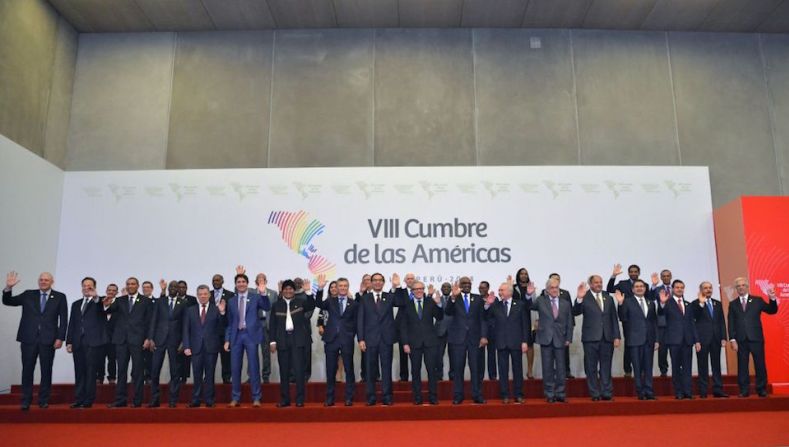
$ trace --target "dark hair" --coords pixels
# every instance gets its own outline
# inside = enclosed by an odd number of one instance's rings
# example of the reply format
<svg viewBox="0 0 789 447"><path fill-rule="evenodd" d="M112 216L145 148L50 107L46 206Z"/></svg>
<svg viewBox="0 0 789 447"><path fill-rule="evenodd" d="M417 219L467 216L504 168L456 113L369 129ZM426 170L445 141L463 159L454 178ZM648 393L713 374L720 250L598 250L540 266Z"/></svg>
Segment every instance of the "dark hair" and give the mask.
<svg viewBox="0 0 789 447"><path fill-rule="evenodd" d="M330 292L332 285L338 285L336 284L344 278L340 278L340 279L333 281L330 282L327 287L327 296L330 296Z"/></svg>
<svg viewBox="0 0 789 447"><path fill-rule="evenodd" d="M203 284L199 285L196 290L199 292L201 290L211 291L207 285Z"/></svg>
<svg viewBox="0 0 789 447"><path fill-rule="evenodd" d="M283 282L281 288L283 290L287 287L289 287L295 290L296 288L295 282L293 280L289 279L288 279L284 281Z"/></svg>
<svg viewBox="0 0 789 447"><path fill-rule="evenodd" d="M240 278L245 280L245 282L249 283L249 280L247 275L243 273L238 273L240 274L235 275L234 279L234 283L238 281Z"/></svg>
<svg viewBox="0 0 789 447"><path fill-rule="evenodd" d="M137 283L139 284L139 280L135 277L132 276L127 279L127 281L132 280L133 280Z"/></svg>
<svg viewBox="0 0 789 447"><path fill-rule="evenodd" d="M337 283L342 282L349 282L349 280L347 278L343 277L339 277L336 281L332 281Z"/></svg>
<svg viewBox="0 0 789 447"><path fill-rule="evenodd" d="M187 282L183 280L179 280L178 283L180 285L182 284L186 286L188 285Z"/></svg>
<svg viewBox="0 0 789 447"><path fill-rule="evenodd" d="M481 286L483 284L487 285L488 289L490 287L490 283L488 281L482 280L484 281L480 281L479 285Z"/></svg>
<svg viewBox="0 0 789 447"><path fill-rule="evenodd" d="M88 280L92 282L93 283L93 287L96 287L96 281L94 278L88 276L84 278L82 278L84 279L80 282L83 283Z"/></svg>
<svg viewBox="0 0 789 447"><path fill-rule="evenodd" d="M115 287L116 290L119 289L118 285L114 283L111 283L107 285L108 289L110 287Z"/></svg>
<svg viewBox="0 0 789 447"><path fill-rule="evenodd" d="M529 270L524 267L520 267L516 272L516 274L514 280L515 285L518 285L519 283L519 276L521 272L521 271L525 271L527 276L530 282L531 279L528 271Z"/></svg>
<svg viewBox="0 0 789 447"><path fill-rule="evenodd" d="M147 284L151 286L152 287L153 287L153 283L150 281L144 281L142 284L143 286Z"/></svg>
<svg viewBox="0 0 789 447"><path fill-rule="evenodd" d="M561 279L561 278L560 274L554 272L554 273L549 274L549 279L556 277L557 279Z"/></svg>
<svg viewBox="0 0 789 447"><path fill-rule="evenodd" d="M685 283L681 280L679 279L675 279L671 284L672 288L678 283L683 285L684 287Z"/></svg>
<svg viewBox="0 0 789 447"><path fill-rule="evenodd" d="M378 272L375 273L373 273L370 278L371 280L372 281L375 276L380 276L382 280L386 281L384 275Z"/></svg>
<svg viewBox="0 0 789 447"><path fill-rule="evenodd" d="M635 264L633 264L628 267L628 271L633 268L637 269L640 274L641 270L639 266Z"/></svg>

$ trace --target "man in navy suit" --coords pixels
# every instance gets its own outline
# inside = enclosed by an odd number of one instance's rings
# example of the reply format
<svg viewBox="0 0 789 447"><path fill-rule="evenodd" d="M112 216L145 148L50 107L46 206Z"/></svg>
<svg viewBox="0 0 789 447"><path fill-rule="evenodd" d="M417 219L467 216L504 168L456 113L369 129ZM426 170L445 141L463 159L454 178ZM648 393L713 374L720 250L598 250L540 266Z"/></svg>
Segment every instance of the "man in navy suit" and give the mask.
<svg viewBox="0 0 789 447"><path fill-rule="evenodd" d="M401 323L400 338L404 350L410 357L411 364L412 392L415 405L422 405L422 385L421 374L423 359L425 364L428 377L428 396L430 405L438 405L438 396L437 391L438 373L436 366L439 339L435 324L443 318L440 297L432 296L426 299L424 283L420 281L412 281L410 290L414 298L397 312L402 315Z"/></svg>
<svg viewBox="0 0 789 447"><path fill-rule="evenodd" d="M606 290L609 294L612 294L618 290L625 296L632 296L632 288L635 281L639 279L640 273L640 266L633 264L628 267L628 279L620 281L615 284L616 278L618 276L622 273L622 268L621 264L615 264L612 275L609 279ZM630 352L626 349L623 356L623 366L625 377L628 377L632 375L632 362ZM626 329L627 323L622 322L623 329Z"/></svg>
<svg viewBox="0 0 789 447"><path fill-rule="evenodd" d="M653 388L653 369L654 351L658 350L659 346L657 339L657 311L655 302L646 298L647 284L638 278L633 284L632 288L633 294L628 296L617 290L614 295L619 305L618 310L619 319L623 322L625 345L625 349L630 352L632 362L636 392L639 400L655 400Z"/></svg>
<svg viewBox="0 0 789 447"><path fill-rule="evenodd" d="M26 412L31 405L35 364L39 358L41 377L38 403L40 408L47 408L50 395L53 365L55 350L60 349L66 336L68 320L67 316L68 308L66 296L62 293L52 290L54 279L49 272L40 273L37 290L27 290L16 296L12 296L12 288L20 281L17 272L9 272L2 297L3 304L9 306L22 306L22 312L16 340L21 344L22 362L22 396L21 409Z"/></svg>
<svg viewBox="0 0 789 447"><path fill-rule="evenodd" d="M218 354L222 347L226 321L226 301L220 299L216 305L212 298L211 293L207 285L200 285L197 289L197 305L187 307L184 311L183 332L182 337L183 341L184 353L191 361L194 380L193 392L189 408L195 408L200 406L201 395L207 407L215 407L214 379Z"/></svg>
<svg viewBox="0 0 789 447"><path fill-rule="evenodd" d="M764 338L761 320L761 313L772 315L778 312L777 298L772 284L768 285L767 292L769 299L767 303L761 296L753 296L749 294L749 284L745 278L735 278L735 287L738 297L730 303L728 316L729 330L728 335L732 348L737 352L738 366L738 383L740 390L739 397L748 397L750 384L749 369L749 358L753 355L756 377L755 383L757 392L760 397L766 397L767 374L764 351Z"/></svg>
<svg viewBox="0 0 789 447"><path fill-rule="evenodd" d="M564 349L572 343L573 331L573 325L572 304L560 298L559 280L555 279L549 279L546 285L547 293L539 295L533 302L534 309L538 317L538 325L534 342L540 345L544 391L547 403L566 402L566 371ZM586 293L586 286L583 282L578 290L579 297Z"/></svg>
<svg viewBox="0 0 789 447"><path fill-rule="evenodd" d="M270 303L264 287L256 292L248 289L249 280L246 274L240 273L234 277L236 292L226 306L227 324L225 336L224 350L231 352L232 388L232 397L228 407L238 407L241 396L241 371L243 363L244 352L246 352L248 364L247 372L251 386L253 403L253 407L259 407L261 398L260 371L257 352L259 345L265 342L265 332L261 321L258 316L259 310L270 311ZM282 373L287 381L287 373Z"/></svg>
<svg viewBox="0 0 789 447"><path fill-rule="evenodd" d="M672 381L676 399L692 399L691 387L692 373L692 354L694 347L698 353L701 348L698 339L693 312L690 308L690 303L684 300L685 283L678 279L672 282L672 296L668 297L662 289L659 293L659 304L658 313L666 316L666 329L664 335L664 341L668 346L672 367Z"/></svg>
<svg viewBox="0 0 789 447"><path fill-rule="evenodd" d="M408 299L408 291L404 288L400 288L400 279L398 274L394 273L391 280L394 293L384 292L383 288L385 283L384 276L380 273L371 274L372 290L362 295L357 317L357 337L361 352L367 352L366 381L366 392L367 406L372 406L376 404L375 381L375 372L380 370L382 386L382 401L385 406L393 406L392 377L392 368L393 346L395 339L395 331L394 308L405 306Z"/></svg>
<svg viewBox="0 0 789 447"><path fill-rule="evenodd" d="M107 312L104 317L105 330L107 342L98 350L97 371L97 384L102 384L104 380L106 371L106 377L109 384L115 384L117 377L117 363L115 346L112 342L116 317ZM119 289L116 284L112 283L106 287L106 295L101 298L103 310L107 308L115 301L118 294Z"/></svg>
<svg viewBox="0 0 789 447"><path fill-rule="evenodd" d="M658 276L656 272L651 275L652 288L649 292L649 298L657 303L659 302L659 293L662 289L669 297L672 291L671 285L672 281L672 272L667 269L663 269ZM660 344L658 351L658 365L661 377L666 377L668 373L668 349L666 345L663 341L666 324L664 315L658 315L658 340Z"/></svg>
<svg viewBox="0 0 789 447"><path fill-rule="evenodd" d="M708 393L709 365L712 365L713 389L713 396L717 398L725 398L729 396L723 390L721 366L721 350L726 344L726 329L722 303L712 298L713 288L711 282L705 281L700 284L698 298L691 303L701 350L697 352L698 378L698 390L701 398L706 398Z"/></svg>
<svg viewBox="0 0 789 447"><path fill-rule="evenodd" d="M467 277L462 277L453 287L451 298L444 310L445 314L452 317L452 321L448 328L448 341L451 354L450 358L454 363L452 368L454 372L453 383L453 404L458 405L464 401L464 377L466 361L470 371L472 391L472 396L475 404L482 404L486 403L482 395L479 363L480 347L487 345L488 324L484 317L485 307L485 300L478 295L471 293L471 279Z"/></svg>
<svg viewBox="0 0 789 447"><path fill-rule="evenodd" d="M99 359L99 351L107 342L105 327L104 309L98 298L95 279L86 276L81 283L83 297L72 304L66 339L66 350L73 355L75 378L75 400L69 408L75 409L92 407L95 400L96 390L96 372Z"/></svg>
<svg viewBox="0 0 789 447"><path fill-rule="evenodd" d="M499 299L491 292L486 297L486 319L492 323L494 334L494 345L488 345L488 349L497 349L500 394L504 404L508 404L510 401L509 382L510 360L512 366L513 388L512 398L519 404L524 403L523 380L523 354L528 352L531 334L531 300L512 300L513 287L510 282L500 284L498 291Z"/></svg>
<svg viewBox="0 0 789 447"><path fill-rule="evenodd" d="M582 340L584 351L584 362L588 388L593 401L604 400L609 401L613 399L612 368L612 361L614 349L619 346L621 337L616 307L613 298L607 293L602 290L602 278L598 275L591 275L588 280L589 287L583 294L579 294L573 307L573 316L583 315Z"/></svg>
<svg viewBox="0 0 789 447"><path fill-rule="evenodd" d="M220 274L214 274L211 283L213 288L212 291L212 300L217 307L221 301L225 301L226 304L234 294L223 287L224 283L224 277ZM231 368L230 353L221 348L220 350L219 356L221 364L221 373L222 381L225 385L231 383ZM224 338L221 343L224 344ZM264 351L269 352L266 348Z"/></svg>
<svg viewBox="0 0 789 447"><path fill-rule="evenodd" d="M452 321L452 317L445 315L440 321L436 322L440 343L438 355L438 361L436 367L439 374L440 380L444 380L444 360L445 352L447 352L448 336L448 328ZM440 290L435 292L439 297L442 309L446 308L447 303L450 299L451 291L451 283L445 282L441 285ZM450 354L449 361L448 376L450 380L453 378L454 372L452 368L451 353Z"/></svg>
<svg viewBox="0 0 789 447"><path fill-rule="evenodd" d="M322 274L319 278L318 290L316 296L316 306L326 312L328 317L324 319L324 331L322 337L324 342L326 361L326 378L327 382L325 406L333 406L335 399L335 388L338 360L341 355L346 377L345 392L345 406L352 406L355 387L355 376L353 359L359 303L351 297L349 290L349 280L343 277L337 279L338 296L323 298L326 277Z"/></svg>
<svg viewBox="0 0 789 447"><path fill-rule="evenodd" d="M153 302L138 293L139 281L133 277L129 277L126 282L127 295L119 297L105 310L116 318L113 333L113 343L116 349L116 356L118 363L118 380L116 384L116 394L114 402L107 406L111 408L127 406L127 386L129 361L131 360L132 366L131 375L134 387L133 407L138 407L142 406L144 379L143 350L149 348L150 344L148 336L152 322Z"/></svg>
<svg viewBox="0 0 789 447"><path fill-rule="evenodd" d="M185 357L181 355L182 349L183 319L186 309L194 303L179 294L179 282L171 281L168 286L168 295L155 301L153 308L152 322L148 336L150 343L149 348L153 353L151 384L151 401L147 407L151 408L160 407L160 375L166 353L168 358L170 374L169 387L169 408L176 408L183 376Z"/></svg>

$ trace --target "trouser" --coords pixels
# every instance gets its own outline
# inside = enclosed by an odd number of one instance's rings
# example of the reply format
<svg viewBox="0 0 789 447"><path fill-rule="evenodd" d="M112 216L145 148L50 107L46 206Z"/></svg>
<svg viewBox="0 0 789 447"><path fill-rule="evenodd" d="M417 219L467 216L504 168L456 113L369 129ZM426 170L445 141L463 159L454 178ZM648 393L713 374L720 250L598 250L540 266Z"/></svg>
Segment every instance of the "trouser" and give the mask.
<svg viewBox="0 0 789 447"><path fill-rule="evenodd" d="M286 371L293 370L296 387L296 404L303 404L305 397L306 370L305 355L306 347L293 346L293 343L287 342L282 344L286 348L282 350L279 342L277 345L277 358L281 369ZM290 404L290 385L287 377L280 377L280 403L286 404Z"/></svg>
<svg viewBox="0 0 789 447"><path fill-rule="evenodd" d="M411 346L410 360L411 362L412 392L414 401L418 403L422 401L421 391L422 385L421 374L423 359L425 364L428 378L428 394L430 402L437 401L437 391L438 373L436 365L438 346L429 346L417 347Z"/></svg>
<svg viewBox="0 0 789 447"><path fill-rule="evenodd" d="M392 402L393 397L392 390L392 373L393 345L382 342L375 346L367 346L367 355L366 357L367 363L366 391L367 403L376 402L375 385L375 373L380 366L383 400L386 403Z"/></svg>
<svg viewBox="0 0 789 447"><path fill-rule="evenodd" d="M352 401L355 389L355 378L353 361L354 351L353 343L346 345L342 345L339 343L325 344L326 368L326 379L327 383L326 394L326 402L334 402L335 398L335 393L336 375L338 367L338 360L341 356L345 370L346 381L345 390L345 401Z"/></svg>
<svg viewBox="0 0 789 447"><path fill-rule="evenodd" d="M767 384L767 373L765 361L764 342L754 342L744 341L738 344L738 349L737 353L738 363L738 383L741 393L748 394L750 384L749 369L749 356L753 357L755 369L755 385L757 393L765 393Z"/></svg>
<svg viewBox="0 0 789 447"><path fill-rule="evenodd" d="M464 344L450 344L450 359L453 363L453 400L464 400L464 375L466 363L468 365L471 377L472 395L473 399L478 400L482 399L479 364L478 357L481 355L478 343L471 342Z"/></svg>
<svg viewBox="0 0 789 447"><path fill-rule="evenodd" d="M447 350L447 341L448 337L446 335L439 338L439 344L437 352L437 358L436 369L439 375L440 380L444 380L444 357ZM449 363L449 367L448 376L451 381L453 374L452 363L450 359Z"/></svg>
<svg viewBox="0 0 789 447"><path fill-rule="evenodd" d="M566 346L564 350L565 358L565 367L566 375L568 378L571 374L570 359L570 346Z"/></svg>
<svg viewBox="0 0 789 447"><path fill-rule="evenodd" d="M134 390L133 403L136 407L142 404L144 380L143 373L143 349L141 344L124 343L115 345L118 364L118 376L116 386L115 404L124 405L127 403L127 391L128 371L129 361L132 365L131 374Z"/></svg>
<svg viewBox="0 0 789 447"><path fill-rule="evenodd" d="M261 400L261 392L258 357L257 352L259 345L252 340L247 330L239 330L236 337L235 342L231 347L231 379L232 385L231 400L239 402L241 398L241 372L243 364L244 353L246 353L248 364L247 373L250 382L253 402Z"/></svg>
<svg viewBox="0 0 789 447"><path fill-rule="evenodd" d="M591 398L604 397L612 397L613 393L612 377L611 377L613 353L614 347L612 342L600 341L595 342L583 342L585 372L589 391Z"/></svg>
<svg viewBox="0 0 789 447"><path fill-rule="evenodd" d="M632 361L633 371L636 393L638 397L654 397L653 384L653 373L654 343L646 343L639 346L632 346L626 347L626 351L630 352L630 357Z"/></svg>
<svg viewBox="0 0 789 447"><path fill-rule="evenodd" d="M39 404L48 404L51 390L52 374L52 370L55 352L53 345L34 343L21 343L22 371L22 404L28 406L31 404L33 387L35 366L37 361L39 362L41 377L38 397L39 399Z"/></svg>
<svg viewBox="0 0 789 447"><path fill-rule="evenodd" d="M202 397L205 403L209 405L213 405L215 401L215 390L214 379L218 353L209 353L203 346L199 354L193 354L191 357L191 362L194 379L192 398L192 403L199 403Z"/></svg>
<svg viewBox="0 0 789 447"><path fill-rule="evenodd" d="M232 375L231 360L231 353L223 349L224 343L224 339L220 347L219 357L221 362L221 375L223 383L230 383ZM264 347L266 345L261 345Z"/></svg>
<svg viewBox="0 0 789 447"><path fill-rule="evenodd" d="M669 366L668 361L668 346L664 343L661 342L659 346L658 353L658 365L661 375L666 375L668 371ZM664 328L658 327L658 339L663 341Z"/></svg>
<svg viewBox="0 0 789 447"><path fill-rule="evenodd" d="M149 350L143 350L143 358L144 380L150 380L151 378L153 359L153 353Z"/></svg>
<svg viewBox="0 0 789 447"><path fill-rule="evenodd" d="M691 397L691 387L692 349L693 345L669 345L668 347L671 360L672 374L672 380L675 396L680 397L684 396Z"/></svg>
<svg viewBox="0 0 789 447"><path fill-rule="evenodd" d="M631 354L629 350L625 349L623 355L623 369L625 374L632 374L633 370L632 363ZM623 333L629 332L629 322L622 322Z"/></svg>
<svg viewBox="0 0 789 447"><path fill-rule="evenodd" d="M706 396L708 392L709 368L711 363L713 383L713 393L718 394L723 392L721 365L720 356L722 347L720 341L701 345L701 349L697 354L698 376L698 387L699 395Z"/></svg>
<svg viewBox="0 0 789 447"><path fill-rule="evenodd" d="M500 394L502 399L511 397L516 398L523 398L523 357L521 349L500 349L497 351L498 357L498 368L500 388ZM510 362L511 360L512 372L513 392L510 396L509 387L509 380ZM488 348L492 351L492 346Z"/></svg>
<svg viewBox="0 0 789 447"><path fill-rule="evenodd" d="M75 376L75 404L90 405L94 404L96 393L96 361L98 358L98 349L87 345L84 340L84 336L80 347L73 350L73 356Z"/></svg>
<svg viewBox="0 0 789 447"><path fill-rule="evenodd" d="M182 371L184 367L183 363L185 360L178 351L176 346L162 346L156 348L153 354L153 361L151 375L151 403L160 403L160 377L165 355L167 354L169 362L169 403L173 404L177 403L183 376Z"/></svg>
<svg viewBox="0 0 789 447"><path fill-rule="evenodd" d="M399 357L399 376L401 381L409 381L409 355L405 353L402 343L398 343Z"/></svg>
<svg viewBox="0 0 789 447"><path fill-rule="evenodd" d="M540 353L542 365L544 392L545 397L549 399L554 398L565 398L566 370L564 352L563 354L564 347L555 347L552 345L540 345Z"/></svg>
<svg viewBox="0 0 789 447"><path fill-rule="evenodd" d="M270 380L271 370L271 353L269 347L265 345L261 345L261 377L264 382ZM281 371L279 375L283 375Z"/></svg>
<svg viewBox="0 0 789 447"><path fill-rule="evenodd" d="M96 375L96 380L103 382L105 378L105 373L107 381L115 381L117 377L117 362L115 346L113 343L108 343L97 348Z"/></svg>
<svg viewBox="0 0 789 447"><path fill-rule="evenodd" d="M497 351L490 338L489 337L487 346L480 348L480 352L478 359L479 378L480 382L484 379L485 371L487 365L488 380L494 380L498 377L497 370Z"/></svg>

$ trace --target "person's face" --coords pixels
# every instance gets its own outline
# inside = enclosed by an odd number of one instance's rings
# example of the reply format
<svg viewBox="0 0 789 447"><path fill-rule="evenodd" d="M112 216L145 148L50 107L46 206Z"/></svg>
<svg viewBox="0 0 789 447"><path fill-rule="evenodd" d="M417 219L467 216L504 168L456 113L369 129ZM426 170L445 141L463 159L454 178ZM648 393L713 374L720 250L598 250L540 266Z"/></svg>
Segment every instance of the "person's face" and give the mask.
<svg viewBox="0 0 789 447"><path fill-rule="evenodd" d="M217 274L212 277L212 285L214 289L221 289L223 286L224 280L222 276Z"/></svg>
<svg viewBox="0 0 789 447"><path fill-rule="evenodd" d="M248 282L245 278L241 277L240 277L236 279L235 284L236 288L239 293L244 293L247 291L248 287Z"/></svg>
<svg viewBox="0 0 789 447"><path fill-rule="evenodd" d="M134 295L138 292L139 284L137 280L132 278L126 281L126 288L129 295Z"/></svg>
<svg viewBox="0 0 789 447"><path fill-rule="evenodd" d="M171 282L168 286L168 295L171 297L177 296L179 292L178 284L173 282Z"/></svg>
<svg viewBox="0 0 789 447"><path fill-rule="evenodd" d="M484 283L480 283L478 287L479 293L482 297L484 297L488 296L490 290L490 286L488 284Z"/></svg>
<svg viewBox="0 0 789 447"><path fill-rule="evenodd" d="M450 295L451 291L451 284L447 282L446 282L441 285L441 291L442 295L446 296Z"/></svg>
<svg viewBox="0 0 789 447"><path fill-rule="evenodd" d="M283 297L286 299L292 299L295 294L295 290L294 288L290 286L285 286L287 287L283 287L282 292Z"/></svg>
<svg viewBox="0 0 789 447"><path fill-rule="evenodd" d="M518 272L517 282L521 284L525 284L531 281L530 280L530 279L528 271L529 270L523 269Z"/></svg>
<svg viewBox="0 0 789 447"><path fill-rule="evenodd" d="M177 287L178 293L181 296L186 296L187 292L187 285L184 283L178 283Z"/></svg>
<svg viewBox="0 0 789 447"><path fill-rule="evenodd" d="M382 275L375 275L371 277L371 284L374 291L379 292L383 289L385 281Z"/></svg>
<svg viewBox="0 0 789 447"><path fill-rule="evenodd" d="M117 296L118 290L119 289L115 286L108 286L106 289L106 294L108 298L113 299Z"/></svg>
<svg viewBox="0 0 789 447"><path fill-rule="evenodd" d="M553 282L549 284L547 288L547 292L550 297L555 298L559 296L559 285L556 283L554 283Z"/></svg>
<svg viewBox="0 0 789 447"><path fill-rule="evenodd" d="M256 275L255 282L256 285L260 285L265 283L267 282L266 279L265 275L261 273L261 274Z"/></svg>
<svg viewBox="0 0 789 447"><path fill-rule="evenodd" d="M425 290L424 289L424 285L423 283L414 281L413 283L412 281L412 286L411 291L413 292L415 299L423 299Z"/></svg>
<svg viewBox="0 0 789 447"><path fill-rule="evenodd" d="M329 292L330 296L338 296L338 286L336 282L332 282L329 286Z"/></svg>
<svg viewBox="0 0 789 447"><path fill-rule="evenodd" d="M295 278L294 281L296 288L294 291L295 294L295 290L301 290L303 289L303 285L304 283L302 278Z"/></svg>
<svg viewBox="0 0 789 447"><path fill-rule="evenodd" d="M602 278L599 276L594 276L591 280L589 286L590 284L590 288L593 292L594 293L598 293L602 291Z"/></svg>
<svg viewBox="0 0 789 447"><path fill-rule="evenodd" d="M672 277L672 273L667 270L663 270L660 275L662 283L665 285L669 285L671 283Z"/></svg>
<svg viewBox="0 0 789 447"><path fill-rule="evenodd" d="M634 281L639 278L640 274L640 270L638 268L634 267L630 267L628 270L628 275L630 279Z"/></svg>
<svg viewBox="0 0 789 447"><path fill-rule="evenodd" d="M470 293L472 284L470 279L465 277L461 278L459 282L459 286L462 292L465 293Z"/></svg>
<svg viewBox="0 0 789 447"><path fill-rule="evenodd" d="M142 287L143 290L143 294L147 296L152 296L153 294L153 288L152 284L148 283L144 283Z"/></svg>
<svg viewBox="0 0 789 447"><path fill-rule="evenodd" d="M747 282L744 280L739 279L735 283L735 287L737 292L739 296L743 296L749 293L749 286Z"/></svg>
<svg viewBox="0 0 789 447"><path fill-rule="evenodd" d="M338 296L348 296L349 294L349 283L346 281L341 281L336 284Z"/></svg>
<svg viewBox="0 0 789 447"><path fill-rule="evenodd" d="M39 289L45 291L49 290L54 282L52 275L48 273L41 273L38 279L38 283Z"/></svg>
<svg viewBox="0 0 789 447"><path fill-rule="evenodd" d="M510 298L512 293L511 288L506 284L501 284L498 289L498 294L499 296L502 300L506 300Z"/></svg>
<svg viewBox="0 0 789 447"><path fill-rule="evenodd" d="M682 297L684 296L684 292L685 286L683 283L676 283L673 287L672 293L676 296L678 297Z"/></svg>
<svg viewBox="0 0 789 447"><path fill-rule="evenodd" d="M205 289L199 289L197 292L197 298L200 304L204 304L208 303L210 296L210 294L209 290Z"/></svg>
<svg viewBox="0 0 789 447"><path fill-rule="evenodd" d="M701 286L701 292L704 297L709 298L712 296L713 289L712 284L704 282Z"/></svg>
<svg viewBox="0 0 789 447"><path fill-rule="evenodd" d="M407 273L405 276L404 280L406 284L407 288L411 289L412 288L415 281L415 275L412 273Z"/></svg>
<svg viewBox="0 0 789 447"><path fill-rule="evenodd" d="M84 297L90 296L95 290L95 284L90 280L83 280L82 284L82 293Z"/></svg>
<svg viewBox="0 0 789 447"><path fill-rule="evenodd" d="M364 275L362 281L362 287L364 290L368 290L371 286L371 279L369 275Z"/></svg>
<svg viewBox="0 0 789 447"><path fill-rule="evenodd" d="M636 296L643 297L646 291L646 289L643 283L642 282L638 282L633 285L633 292Z"/></svg>

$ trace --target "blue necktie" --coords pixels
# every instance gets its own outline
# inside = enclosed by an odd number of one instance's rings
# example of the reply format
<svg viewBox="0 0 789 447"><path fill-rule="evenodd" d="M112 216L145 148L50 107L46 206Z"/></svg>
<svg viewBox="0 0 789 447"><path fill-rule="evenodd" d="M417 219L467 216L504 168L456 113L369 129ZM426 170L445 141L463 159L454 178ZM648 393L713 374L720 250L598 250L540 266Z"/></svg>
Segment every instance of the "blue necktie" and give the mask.
<svg viewBox="0 0 789 447"><path fill-rule="evenodd" d="M714 318L713 310L713 306L711 298L707 300L707 305L709 313L711 318Z"/></svg>
<svg viewBox="0 0 789 447"><path fill-rule="evenodd" d="M422 313L423 308L422 307L422 301L421 299L417 299L417 308L418 316L421 321L423 311Z"/></svg>
<svg viewBox="0 0 789 447"><path fill-rule="evenodd" d="M342 297L340 299L340 313L343 314L345 309L345 299L346 298Z"/></svg>
<svg viewBox="0 0 789 447"><path fill-rule="evenodd" d="M174 307L174 298L171 297L170 300L169 311L170 315L172 315Z"/></svg>
<svg viewBox="0 0 789 447"><path fill-rule="evenodd" d="M469 303L468 296L467 294L464 294L464 304L466 313L468 313L470 305Z"/></svg>
<svg viewBox="0 0 789 447"><path fill-rule="evenodd" d="M47 299L47 293L45 292L41 292L40 307L40 311L43 313L46 303Z"/></svg>

